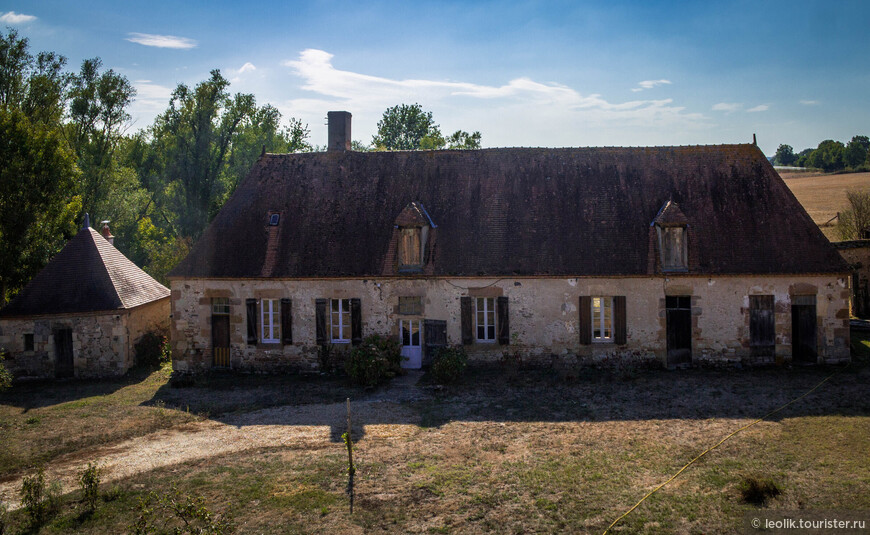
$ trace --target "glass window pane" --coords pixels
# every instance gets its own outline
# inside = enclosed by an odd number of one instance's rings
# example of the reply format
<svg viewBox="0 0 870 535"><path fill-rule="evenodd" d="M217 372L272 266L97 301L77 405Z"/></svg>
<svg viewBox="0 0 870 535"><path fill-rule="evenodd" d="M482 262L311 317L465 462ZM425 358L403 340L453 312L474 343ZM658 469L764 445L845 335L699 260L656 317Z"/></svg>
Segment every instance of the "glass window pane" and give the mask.
<svg viewBox="0 0 870 535"><path fill-rule="evenodd" d="M339 309L339 300L337 300L333 299L332 301L331 299L331 308L333 312L337 312Z"/></svg>
<svg viewBox="0 0 870 535"><path fill-rule="evenodd" d="M495 327L493 326L488 326L487 331L487 339L492 340L496 339L495 338Z"/></svg>

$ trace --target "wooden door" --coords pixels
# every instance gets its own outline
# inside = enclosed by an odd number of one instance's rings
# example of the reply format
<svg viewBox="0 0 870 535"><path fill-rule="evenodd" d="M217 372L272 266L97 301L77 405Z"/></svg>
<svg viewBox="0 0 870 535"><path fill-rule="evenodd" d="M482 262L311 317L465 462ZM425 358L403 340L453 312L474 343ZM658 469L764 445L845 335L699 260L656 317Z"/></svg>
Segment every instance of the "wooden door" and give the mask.
<svg viewBox="0 0 870 535"><path fill-rule="evenodd" d="M750 343L751 353L753 357L773 357L775 352L775 322L774 299L774 295L749 295L750 313Z"/></svg>
<svg viewBox="0 0 870 535"><path fill-rule="evenodd" d="M212 321L213 367L226 368L230 367L230 319L229 315L224 315L212 314Z"/></svg>
<svg viewBox="0 0 870 535"><path fill-rule="evenodd" d="M56 377L61 378L74 377L74 372L72 330L71 328L60 328L54 331L56 366Z"/></svg>
<svg viewBox="0 0 870 535"><path fill-rule="evenodd" d="M424 329L424 360L423 365L427 366L432 364L435 352L440 348L447 346L446 321L442 320L425 319L423 323Z"/></svg>
<svg viewBox="0 0 870 535"><path fill-rule="evenodd" d="M791 309L792 313L792 334L793 362L797 364L817 364L817 347L816 312L815 296L794 296Z"/></svg>
<svg viewBox="0 0 870 535"><path fill-rule="evenodd" d="M691 309L691 296L666 296L667 366L687 365L691 363L692 355L692 332Z"/></svg>

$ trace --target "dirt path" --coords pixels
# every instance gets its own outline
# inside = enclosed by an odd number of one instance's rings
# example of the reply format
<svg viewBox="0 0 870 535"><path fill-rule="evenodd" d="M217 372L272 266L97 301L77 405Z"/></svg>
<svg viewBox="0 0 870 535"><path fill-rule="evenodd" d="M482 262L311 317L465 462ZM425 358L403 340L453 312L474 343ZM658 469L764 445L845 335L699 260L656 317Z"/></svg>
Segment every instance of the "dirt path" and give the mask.
<svg viewBox="0 0 870 535"><path fill-rule="evenodd" d="M64 494L78 489L77 477L89 462L96 461L101 468L102 483L108 483L159 468L230 453L268 447L283 447L313 449L341 447L341 434L346 428L346 405L341 403L277 407L223 417L218 419L186 424L114 444L85 449L57 458L46 467L46 482L60 481ZM415 385L419 375L409 375L400 378L388 389L352 404L354 433L366 438L386 438L407 436L416 432L420 417L401 402L426 396ZM21 478L0 482L0 501L16 510L20 505Z"/></svg>

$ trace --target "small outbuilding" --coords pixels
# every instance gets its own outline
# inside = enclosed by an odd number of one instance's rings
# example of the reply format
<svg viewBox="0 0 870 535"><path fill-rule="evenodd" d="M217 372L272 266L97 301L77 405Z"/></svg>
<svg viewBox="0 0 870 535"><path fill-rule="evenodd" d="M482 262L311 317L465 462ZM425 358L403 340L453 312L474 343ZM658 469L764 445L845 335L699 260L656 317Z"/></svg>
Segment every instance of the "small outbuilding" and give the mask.
<svg viewBox="0 0 870 535"><path fill-rule="evenodd" d="M102 235L90 227L87 215L84 226L30 283L0 313L0 349L7 354L5 365L17 376L48 378L77 377L103 377L124 375L135 363L134 345L146 331L167 326L170 313L170 291L138 267L112 245L113 238L106 223Z"/></svg>

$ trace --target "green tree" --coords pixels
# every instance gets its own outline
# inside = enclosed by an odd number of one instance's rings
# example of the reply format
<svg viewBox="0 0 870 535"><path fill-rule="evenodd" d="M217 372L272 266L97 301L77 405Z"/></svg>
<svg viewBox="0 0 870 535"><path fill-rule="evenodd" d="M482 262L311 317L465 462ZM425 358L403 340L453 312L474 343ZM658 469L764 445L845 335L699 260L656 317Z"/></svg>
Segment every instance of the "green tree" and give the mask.
<svg viewBox="0 0 870 535"><path fill-rule="evenodd" d="M785 166L790 166L795 163L797 156L795 155L791 146L786 144L781 144L776 151L773 161L774 165Z"/></svg>
<svg viewBox="0 0 870 535"><path fill-rule="evenodd" d="M809 148L801 151L797 156L794 165L801 167L805 167L808 166L807 161L809 157L815 150L811 148Z"/></svg>
<svg viewBox="0 0 870 535"><path fill-rule="evenodd" d="M469 150L481 148L481 134L478 130L470 134L462 130L458 130L446 138L447 148L452 149Z"/></svg>
<svg viewBox="0 0 870 535"><path fill-rule="evenodd" d="M131 119L126 110L135 95L135 90L126 78L110 69L101 73L101 59L96 58L83 61L79 74L71 76L69 111L65 131L68 140L76 155L78 166L81 172L79 189L85 210L94 215L96 222L103 218L117 220L117 204L128 198L131 189L138 189L136 181L130 181L130 172L119 168L114 155L122 136L124 125ZM125 195L119 196L111 192L125 191Z"/></svg>
<svg viewBox="0 0 870 535"><path fill-rule="evenodd" d="M870 150L870 138L862 135L855 135L846 146L843 158L846 165L851 168L855 169L863 165L867 162L868 154Z"/></svg>
<svg viewBox="0 0 870 535"><path fill-rule="evenodd" d="M81 209L80 197L72 195L78 175L74 157L63 136L61 121L68 78L61 72L66 59L51 53L40 53L35 57L29 53L27 40L12 30L5 35L0 33L0 152L0 307L35 274L75 231L75 217Z"/></svg>
<svg viewBox="0 0 870 535"><path fill-rule="evenodd" d="M439 126L433 122L432 113L423 111L422 106L416 103L412 105L402 104L388 108L384 113L382 118L378 123L378 133L373 137L372 145L383 150L415 150L421 148L421 141L428 136L426 143L427 148L441 148L434 146L440 137L443 144Z"/></svg>
<svg viewBox="0 0 870 535"><path fill-rule="evenodd" d="M826 140L821 142L817 148L808 156L807 163L809 167L818 168L822 169L827 172L843 169L845 165L843 160L845 149L844 145L840 142L831 140Z"/></svg>

